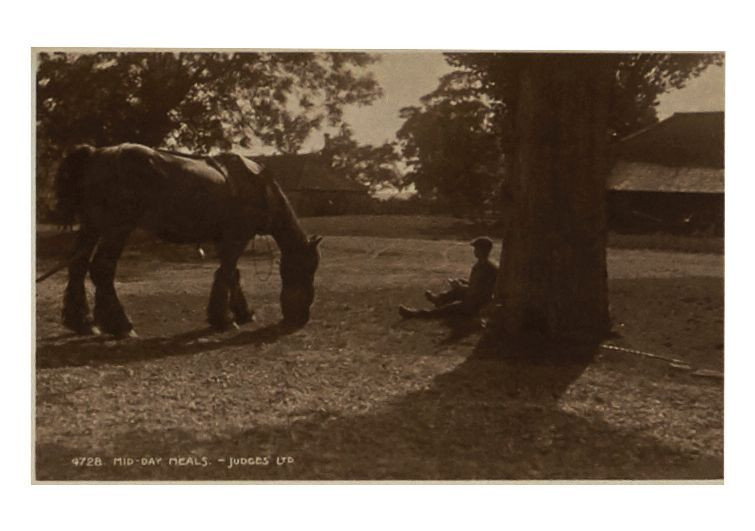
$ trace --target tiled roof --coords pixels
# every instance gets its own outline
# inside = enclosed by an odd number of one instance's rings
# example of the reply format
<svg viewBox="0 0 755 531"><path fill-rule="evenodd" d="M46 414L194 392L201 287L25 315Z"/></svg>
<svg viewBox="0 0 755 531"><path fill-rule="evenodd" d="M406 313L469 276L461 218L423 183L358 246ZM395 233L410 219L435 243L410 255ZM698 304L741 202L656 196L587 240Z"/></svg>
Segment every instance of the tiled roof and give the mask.
<svg viewBox="0 0 755 531"><path fill-rule="evenodd" d="M649 127L628 136L616 144L615 151L617 158L627 161L660 164L666 166L724 168L724 112L693 112L691 113L677 113L668 118Z"/></svg>
<svg viewBox="0 0 755 531"><path fill-rule="evenodd" d="M608 179L607 189L615 191L644 191L667 192L703 193L724 193L724 170L720 168L690 167L674 167L651 163L619 161L614 167Z"/></svg>
<svg viewBox="0 0 755 531"><path fill-rule="evenodd" d="M286 192L299 191L326 191L349 192L365 192L366 188L359 184L337 174L325 161L323 155L317 153L307 154L278 155L254 157L254 160L262 164L272 175Z"/></svg>

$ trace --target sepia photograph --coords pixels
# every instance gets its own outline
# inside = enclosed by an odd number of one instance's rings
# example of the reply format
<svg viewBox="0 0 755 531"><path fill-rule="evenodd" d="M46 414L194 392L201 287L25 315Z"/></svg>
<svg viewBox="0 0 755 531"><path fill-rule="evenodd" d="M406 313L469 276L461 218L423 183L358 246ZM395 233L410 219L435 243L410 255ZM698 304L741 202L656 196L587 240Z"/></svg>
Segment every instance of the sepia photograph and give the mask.
<svg viewBox="0 0 755 531"><path fill-rule="evenodd" d="M724 354L725 52L717 50L687 51L344 50L60 48L31 48L33 135L33 482L38 483L154 482L289 483L673 482L722 484L724 479Z"/></svg>

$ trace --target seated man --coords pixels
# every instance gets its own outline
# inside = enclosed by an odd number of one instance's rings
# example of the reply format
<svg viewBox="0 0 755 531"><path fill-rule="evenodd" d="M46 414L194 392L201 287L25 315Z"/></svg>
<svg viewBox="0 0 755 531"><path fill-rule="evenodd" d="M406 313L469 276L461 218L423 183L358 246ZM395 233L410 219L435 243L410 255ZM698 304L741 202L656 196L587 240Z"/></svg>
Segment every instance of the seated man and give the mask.
<svg viewBox="0 0 755 531"><path fill-rule="evenodd" d="M440 294L435 294L427 290L424 295L437 307L429 310L413 309L402 305L398 308L400 315L405 318L420 317L475 316L483 306L490 302L492 298L499 267L488 259L493 246L492 240L486 237L480 237L471 242L477 261L472 268L468 281L461 279L449 279L450 289Z"/></svg>

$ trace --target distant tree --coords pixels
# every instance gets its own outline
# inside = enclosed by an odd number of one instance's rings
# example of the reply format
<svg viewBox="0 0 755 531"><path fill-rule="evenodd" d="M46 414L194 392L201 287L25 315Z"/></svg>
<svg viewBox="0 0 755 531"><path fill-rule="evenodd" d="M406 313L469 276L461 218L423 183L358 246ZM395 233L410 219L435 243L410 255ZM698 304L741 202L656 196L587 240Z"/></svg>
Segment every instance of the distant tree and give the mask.
<svg viewBox="0 0 755 531"><path fill-rule="evenodd" d="M413 183L421 197L442 199L457 213L480 212L493 196L493 192L499 181L503 153L500 142L502 134L499 128L501 122L499 114L501 108L483 94L480 79L473 72L459 70L443 76L437 89L421 99L422 105L400 109L401 116L405 121L397 134L409 171L405 177L406 182Z"/></svg>
<svg viewBox="0 0 755 531"><path fill-rule="evenodd" d="M37 146L48 156L57 157L68 147L83 142L100 145L135 142L157 147L185 148L197 152L208 152L213 149L228 149L234 145L249 147L255 142L273 147L283 153L296 153L309 135L325 123L335 127L342 122L344 105L369 104L381 95L381 90L371 73L364 69L377 59L365 53L244 53L102 52L89 54L43 53L39 54L36 82Z"/></svg>
<svg viewBox="0 0 755 531"><path fill-rule="evenodd" d="M451 63L476 73L486 95L504 108L501 130L507 133L502 143L507 154L501 198L503 232L501 266L495 294L499 307L488 328L488 336L497 339L497 345L519 345L516 339L541 338L598 342L609 332L606 253L605 180L609 166L608 146L612 137L640 126L661 93L671 87L681 87L688 77L697 75L710 64L722 62L722 56L715 54L452 54Z"/></svg>
<svg viewBox="0 0 755 531"><path fill-rule="evenodd" d="M400 157L393 143L385 143L379 146L360 144L354 139L352 129L346 124L342 124L337 135L329 139L328 147L333 157L333 166L343 175L354 181L367 186L373 193L385 187L396 187L403 184L402 175L398 168Z"/></svg>

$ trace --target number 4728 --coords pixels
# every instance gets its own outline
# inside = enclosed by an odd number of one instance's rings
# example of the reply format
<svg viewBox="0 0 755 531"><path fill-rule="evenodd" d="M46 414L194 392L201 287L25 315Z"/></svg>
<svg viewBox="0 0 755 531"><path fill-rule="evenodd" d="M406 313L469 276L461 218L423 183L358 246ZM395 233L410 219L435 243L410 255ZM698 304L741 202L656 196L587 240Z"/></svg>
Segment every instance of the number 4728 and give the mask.
<svg viewBox="0 0 755 531"><path fill-rule="evenodd" d="M74 466L83 467L98 467L103 465L102 459L99 457L73 457L71 461Z"/></svg>

